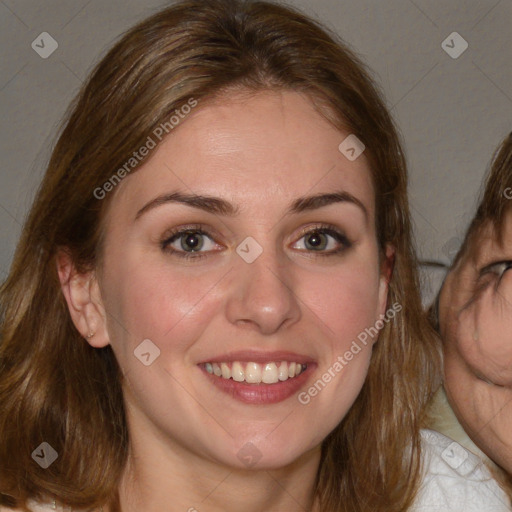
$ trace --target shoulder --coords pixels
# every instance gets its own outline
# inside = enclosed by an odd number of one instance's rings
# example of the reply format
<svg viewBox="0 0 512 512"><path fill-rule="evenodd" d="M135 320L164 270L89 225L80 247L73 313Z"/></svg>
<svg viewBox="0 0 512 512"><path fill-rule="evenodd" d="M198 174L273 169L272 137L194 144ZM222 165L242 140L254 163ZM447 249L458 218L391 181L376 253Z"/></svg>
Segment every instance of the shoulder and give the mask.
<svg viewBox="0 0 512 512"><path fill-rule="evenodd" d="M451 439L438 432L426 429L421 431L423 477L416 501L410 512L480 512L484 510L488 512L508 512L512 511L509 499L492 476L482 460Z"/></svg>
<svg viewBox="0 0 512 512"><path fill-rule="evenodd" d="M61 507L52 505L51 503L43 503L33 500L29 499L26 505L28 508L9 508L4 506L0 506L0 512L25 512L28 510L31 512L63 512L63 509Z"/></svg>

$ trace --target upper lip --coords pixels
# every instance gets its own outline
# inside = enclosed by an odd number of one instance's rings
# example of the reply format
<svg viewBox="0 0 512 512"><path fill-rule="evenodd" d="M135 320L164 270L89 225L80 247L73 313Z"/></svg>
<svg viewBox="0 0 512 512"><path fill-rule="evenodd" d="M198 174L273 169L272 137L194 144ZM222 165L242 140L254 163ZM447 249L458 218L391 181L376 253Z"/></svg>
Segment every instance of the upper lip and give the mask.
<svg viewBox="0 0 512 512"><path fill-rule="evenodd" d="M243 350L239 351L234 351L221 355L212 357L204 360L198 364L203 364L208 362L212 363L231 362L235 361L246 362L253 362L262 364L270 362L276 362L283 361L294 362L302 364L315 363L314 359L308 356L288 351L272 351Z"/></svg>

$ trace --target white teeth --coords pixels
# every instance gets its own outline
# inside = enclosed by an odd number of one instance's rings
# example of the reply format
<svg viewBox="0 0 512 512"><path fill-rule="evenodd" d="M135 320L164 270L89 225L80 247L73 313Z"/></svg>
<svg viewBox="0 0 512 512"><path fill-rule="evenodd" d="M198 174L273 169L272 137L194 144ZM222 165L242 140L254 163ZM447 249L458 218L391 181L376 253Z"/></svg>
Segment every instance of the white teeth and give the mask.
<svg viewBox="0 0 512 512"><path fill-rule="evenodd" d="M284 381L288 379L288 365L286 362L282 362L279 367L278 377L280 381Z"/></svg>
<svg viewBox="0 0 512 512"><path fill-rule="evenodd" d="M240 362L233 362L232 367L232 379L238 382L241 382L245 380L245 376L244 371Z"/></svg>
<svg viewBox="0 0 512 512"><path fill-rule="evenodd" d="M269 384L273 384L286 381L299 375L305 370L307 366L299 363L282 361L283 362L269 362L265 364L261 364L253 362L244 363L237 361L230 363L225 362L217 363L205 363L204 368L209 373L225 379L232 379L237 382L246 382L252 384L258 384L262 383Z"/></svg>
<svg viewBox="0 0 512 512"><path fill-rule="evenodd" d="M275 363L267 363L264 368L262 374L262 382L270 384L278 382L278 374L277 367Z"/></svg>
<svg viewBox="0 0 512 512"><path fill-rule="evenodd" d="M228 379L231 377L231 370L227 364L225 363L221 363L221 367L222 375L223 378Z"/></svg>
<svg viewBox="0 0 512 512"><path fill-rule="evenodd" d="M261 383L262 370L259 364L253 362L249 362L246 366L245 373L245 378L246 382L251 383Z"/></svg>

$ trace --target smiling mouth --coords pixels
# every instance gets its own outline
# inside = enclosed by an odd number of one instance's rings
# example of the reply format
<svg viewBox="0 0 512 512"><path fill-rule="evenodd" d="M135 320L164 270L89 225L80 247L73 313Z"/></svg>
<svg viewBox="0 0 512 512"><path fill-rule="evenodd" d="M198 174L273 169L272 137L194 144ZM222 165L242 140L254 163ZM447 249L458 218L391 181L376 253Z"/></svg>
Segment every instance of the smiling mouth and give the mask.
<svg viewBox="0 0 512 512"><path fill-rule="evenodd" d="M201 365L207 373L218 377L227 380L231 379L236 382L251 384L275 384L295 378L303 373L307 369L307 365L291 361L268 362L263 364L252 362L231 361L233 362L208 362Z"/></svg>

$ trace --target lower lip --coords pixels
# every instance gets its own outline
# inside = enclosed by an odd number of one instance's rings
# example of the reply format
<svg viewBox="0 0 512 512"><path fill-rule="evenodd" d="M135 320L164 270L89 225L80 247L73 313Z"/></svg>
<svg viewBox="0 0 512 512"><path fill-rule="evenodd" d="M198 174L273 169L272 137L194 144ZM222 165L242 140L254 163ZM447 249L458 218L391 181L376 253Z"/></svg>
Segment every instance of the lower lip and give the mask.
<svg viewBox="0 0 512 512"><path fill-rule="evenodd" d="M281 402L289 398L300 390L305 384L312 372L315 365L309 363L307 367L299 376L287 379L286 381L280 381L274 384L267 384L263 383L257 384L251 384L243 382L238 382L231 379L225 379L209 373L203 368L200 367L207 378L219 389L233 398L247 404L272 404Z"/></svg>

